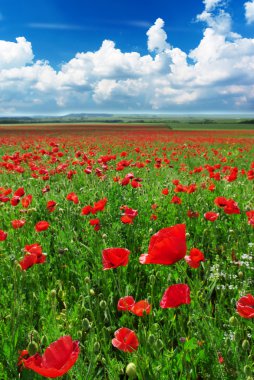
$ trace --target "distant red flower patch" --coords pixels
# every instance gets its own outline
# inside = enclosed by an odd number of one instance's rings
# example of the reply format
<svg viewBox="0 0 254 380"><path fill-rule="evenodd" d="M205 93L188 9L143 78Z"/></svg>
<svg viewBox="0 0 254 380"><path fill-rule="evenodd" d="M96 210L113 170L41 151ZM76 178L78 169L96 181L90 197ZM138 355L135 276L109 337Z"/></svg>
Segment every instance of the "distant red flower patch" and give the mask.
<svg viewBox="0 0 254 380"><path fill-rule="evenodd" d="M54 378L62 376L70 370L77 360L80 352L79 345L79 341L73 341L70 336L65 336L60 338L56 341L51 344L45 351L45 353L41 356L37 353L27 359L23 359L22 362L25 368L30 369L39 374L45 377Z"/></svg>
<svg viewBox="0 0 254 380"><path fill-rule="evenodd" d="M49 228L50 224L46 221L39 221L37 224L36 222L35 229L37 232L41 232L47 230Z"/></svg>
<svg viewBox="0 0 254 380"><path fill-rule="evenodd" d="M139 343L138 339L134 331L131 330L125 327L123 327L119 329L114 333L115 338L113 339L112 340L112 345L118 349L124 352L128 352L130 353L138 349Z"/></svg>
<svg viewBox="0 0 254 380"><path fill-rule="evenodd" d="M129 249L123 248L108 248L103 250L102 255L103 269L106 270L119 267L120 266L127 266L130 253Z"/></svg>
<svg viewBox="0 0 254 380"><path fill-rule="evenodd" d="M179 224L174 226L162 229L155 234L151 237L149 246L147 254L142 254L139 259L141 264L155 264L170 265L184 258L186 254L187 247L186 246L186 229L185 224Z"/></svg>
<svg viewBox="0 0 254 380"><path fill-rule="evenodd" d="M248 294L245 296L241 297L238 301L236 305L237 313L242 317L248 319L254 318L254 299L253 295L249 294Z"/></svg>
<svg viewBox="0 0 254 380"><path fill-rule="evenodd" d="M174 284L176 285L171 285L165 292L160 303L160 307L163 308L176 308L182 305L183 304L188 304L191 302L190 295L190 290L188 285L184 284Z"/></svg>
<svg viewBox="0 0 254 380"><path fill-rule="evenodd" d="M163 190L162 188L162 194L164 195L168 195L169 193L169 192L168 188L164 188Z"/></svg>

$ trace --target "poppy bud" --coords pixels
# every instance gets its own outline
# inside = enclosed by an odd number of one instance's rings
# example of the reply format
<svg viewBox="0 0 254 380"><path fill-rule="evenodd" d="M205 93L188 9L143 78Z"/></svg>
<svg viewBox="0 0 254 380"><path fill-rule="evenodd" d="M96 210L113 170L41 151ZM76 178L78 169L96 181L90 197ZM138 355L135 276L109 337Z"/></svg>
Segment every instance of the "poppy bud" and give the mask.
<svg viewBox="0 0 254 380"><path fill-rule="evenodd" d="M243 277L243 272L239 271L238 274L239 277Z"/></svg>
<svg viewBox="0 0 254 380"><path fill-rule="evenodd" d="M38 351L38 346L36 342L35 341L31 341L29 344L27 350L28 348L29 356L31 356L35 355Z"/></svg>
<svg viewBox="0 0 254 380"><path fill-rule="evenodd" d="M80 330L78 330L77 332L77 336L80 340L82 338L83 332Z"/></svg>
<svg viewBox="0 0 254 380"><path fill-rule="evenodd" d="M246 350L249 348L249 341L245 339L245 341L244 339L242 343L242 347L245 351Z"/></svg>
<svg viewBox="0 0 254 380"><path fill-rule="evenodd" d="M105 300L101 300L99 304L102 309L105 309L107 305L107 304Z"/></svg>
<svg viewBox="0 0 254 380"><path fill-rule="evenodd" d="M51 293L51 297L54 298L56 297L56 290L54 289L52 289L50 295Z"/></svg>
<svg viewBox="0 0 254 380"><path fill-rule="evenodd" d="M163 347L164 345L161 339L158 339L156 343L156 347L159 352Z"/></svg>
<svg viewBox="0 0 254 380"><path fill-rule="evenodd" d="M245 367L244 365L244 370L243 370L245 375L251 375L251 369L247 364Z"/></svg>
<svg viewBox="0 0 254 380"><path fill-rule="evenodd" d="M86 318L85 317L82 321L82 326L84 330L84 331L88 331L89 330L91 326L89 320Z"/></svg>
<svg viewBox="0 0 254 380"><path fill-rule="evenodd" d="M76 288L72 285L70 288L70 290L72 293L76 293Z"/></svg>
<svg viewBox="0 0 254 380"><path fill-rule="evenodd" d="M155 337L152 333L150 336L149 334L148 341L148 345L152 345L150 346L154 345L155 341Z"/></svg>
<svg viewBox="0 0 254 380"><path fill-rule="evenodd" d="M237 320L233 315L231 318L230 316L229 322L231 325L235 325L237 321Z"/></svg>
<svg viewBox="0 0 254 380"><path fill-rule="evenodd" d="M100 343L99 342L95 342L94 345L94 353L97 354L100 352Z"/></svg>
<svg viewBox="0 0 254 380"><path fill-rule="evenodd" d="M129 378L133 378L133 379L137 377L136 369L136 365L135 364L131 362L131 363L128 364L126 368L126 373Z"/></svg>
<svg viewBox="0 0 254 380"><path fill-rule="evenodd" d="M93 289L89 289L91 290L89 291L91 296L94 296L95 295L95 291Z"/></svg>
<svg viewBox="0 0 254 380"><path fill-rule="evenodd" d="M39 334L37 330L32 330L28 335L31 341L34 340L32 339L38 340L40 339Z"/></svg>
<svg viewBox="0 0 254 380"><path fill-rule="evenodd" d="M43 335L41 339L41 346L47 346L48 344L48 340L46 335Z"/></svg>
<svg viewBox="0 0 254 380"><path fill-rule="evenodd" d="M105 357L102 357L101 360L102 364L106 364L106 360Z"/></svg>
<svg viewBox="0 0 254 380"><path fill-rule="evenodd" d="M84 279L85 283L89 283L90 282L90 278L89 277L85 277L85 281Z"/></svg>
<svg viewBox="0 0 254 380"><path fill-rule="evenodd" d="M22 271L22 268L19 262L17 261L15 261L15 266L17 270Z"/></svg>
<svg viewBox="0 0 254 380"><path fill-rule="evenodd" d="M150 282L154 284L155 282L155 276L154 275L150 275Z"/></svg>

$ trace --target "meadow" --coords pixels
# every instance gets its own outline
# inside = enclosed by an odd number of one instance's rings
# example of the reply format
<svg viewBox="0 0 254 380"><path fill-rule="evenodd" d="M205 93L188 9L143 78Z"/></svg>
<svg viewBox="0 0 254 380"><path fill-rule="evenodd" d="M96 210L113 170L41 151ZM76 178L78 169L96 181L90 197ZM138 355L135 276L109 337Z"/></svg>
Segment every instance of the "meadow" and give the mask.
<svg viewBox="0 0 254 380"><path fill-rule="evenodd" d="M254 262L254 130L170 130L167 125L137 124L131 125L83 125L0 126L0 266L1 270L0 325L0 380L36 380L59 376L64 380L125 379L134 378L146 380L254 379ZM40 363L40 357L52 343L66 336L70 337L51 347L51 352Z"/></svg>

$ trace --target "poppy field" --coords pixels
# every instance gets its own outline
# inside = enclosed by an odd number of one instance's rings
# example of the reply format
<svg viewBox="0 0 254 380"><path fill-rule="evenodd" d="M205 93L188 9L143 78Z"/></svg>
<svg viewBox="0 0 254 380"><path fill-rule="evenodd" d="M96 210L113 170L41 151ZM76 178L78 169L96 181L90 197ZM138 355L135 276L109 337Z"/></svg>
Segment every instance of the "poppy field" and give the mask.
<svg viewBox="0 0 254 380"><path fill-rule="evenodd" d="M190 379L254 379L254 373L254 144L254 131L173 131L165 128L142 125L118 127L108 125L103 128L99 126L54 128L16 127L12 130L0 130L0 266L1 270L0 325L0 380L59 378L64 380L123 379L161 380Z"/></svg>

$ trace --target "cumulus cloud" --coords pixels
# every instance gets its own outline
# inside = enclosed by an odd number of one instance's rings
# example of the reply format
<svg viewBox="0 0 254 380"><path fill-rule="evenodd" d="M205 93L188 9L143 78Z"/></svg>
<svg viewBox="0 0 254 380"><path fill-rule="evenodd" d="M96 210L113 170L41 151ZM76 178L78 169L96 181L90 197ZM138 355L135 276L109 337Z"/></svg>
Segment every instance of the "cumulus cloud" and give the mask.
<svg viewBox="0 0 254 380"><path fill-rule="evenodd" d="M16 39L17 43L0 40L0 69L16 67L21 67L29 63L31 63L34 57L32 49L31 43L27 41L24 37L20 37Z"/></svg>
<svg viewBox="0 0 254 380"><path fill-rule="evenodd" d="M231 16L220 7L221 1L204 1L205 9L197 18L205 25L201 41L189 52L185 52L179 48L171 46L164 28L164 21L159 17L147 32L148 53L143 55L135 51L124 52L109 40L104 40L98 50L78 53L56 71L47 61L35 61L31 44L23 37L17 38L16 42L0 41L0 112L25 113L99 111L163 111L167 112L224 111L252 111L254 102L254 39L243 37L232 30Z"/></svg>
<svg viewBox="0 0 254 380"><path fill-rule="evenodd" d="M249 1L244 4L245 10L245 15L247 23L250 24L254 22L254 0L250 1Z"/></svg>
<svg viewBox="0 0 254 380"><path fill-rule="evenodd" d="M160 18L158 18L155 22L153 26L151 26L147 32L148 40L147 45L148 43L148 50L152 52L153 51L161 51L165 50L169 46L167 42L167 35L163 28L164 26L164 21Z"/></svg>

